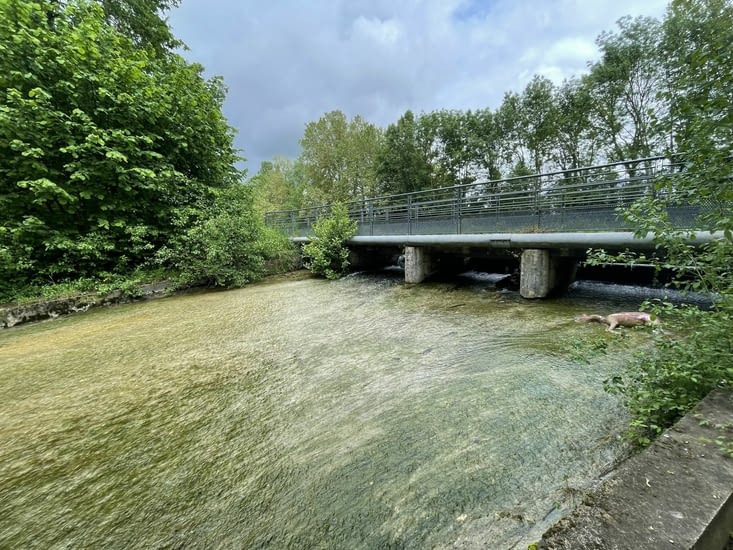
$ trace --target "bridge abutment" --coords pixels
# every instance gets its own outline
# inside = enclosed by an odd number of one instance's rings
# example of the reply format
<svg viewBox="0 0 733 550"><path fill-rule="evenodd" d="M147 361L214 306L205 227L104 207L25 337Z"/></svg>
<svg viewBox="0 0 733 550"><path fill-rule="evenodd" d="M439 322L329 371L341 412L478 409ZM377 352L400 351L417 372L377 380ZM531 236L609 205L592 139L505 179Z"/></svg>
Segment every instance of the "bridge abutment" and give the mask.
<svg viewBox="0 0 733 550"><path fill-rule="evenodd" d="M553 292L570 284L573 280L577 264L571 259L555 256L547 249L526 249L522 251L520 267L520 294L524 299L545 298Z"/></svg>
<svg viewBox="0 0 733 550"><path fill-rule="evenodd" d="M427 248L421 247L405 246L405 283L419 283L426 279L429 275L433 273L433 259L431 253Z"/></svg>

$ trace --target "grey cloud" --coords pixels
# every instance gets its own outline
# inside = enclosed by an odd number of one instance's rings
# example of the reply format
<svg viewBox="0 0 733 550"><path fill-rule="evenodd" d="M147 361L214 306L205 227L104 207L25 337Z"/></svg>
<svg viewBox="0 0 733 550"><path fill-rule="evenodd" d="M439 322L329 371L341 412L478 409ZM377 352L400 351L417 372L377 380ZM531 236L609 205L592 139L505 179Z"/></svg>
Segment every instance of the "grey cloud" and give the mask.
<svg viewBox="0 0 733 550"><path fill-rule="evenodd" d="M630 0L606 0L591 2L576 0L529 0L522 2L503 0L402 0L340 0L300 2L295 0L264 2L233 0L186 0L168 15L175 34L190 46L186 58L204 64L208 76L222 75L230 91L223 111L238 132L236 145L244 150L250 175L257 171L261 162L277 155L296 157L305 125L338 108L351 117L357 114L382 127L397 120L407 108L417 112L449 108L497 108L505 91L520 91L532 75L540 72L558 81L584 69L588 46L602 30L611 30L618 18L627 14L662 15L665 3L655 0L636 4Z"/></svg>

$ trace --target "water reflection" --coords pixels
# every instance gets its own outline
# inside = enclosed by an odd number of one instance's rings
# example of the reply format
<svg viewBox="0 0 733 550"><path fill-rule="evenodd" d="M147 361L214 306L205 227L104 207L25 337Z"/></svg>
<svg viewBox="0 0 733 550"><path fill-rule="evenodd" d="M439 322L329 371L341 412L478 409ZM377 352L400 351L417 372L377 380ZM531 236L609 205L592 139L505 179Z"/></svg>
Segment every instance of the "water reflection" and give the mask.
<svg viewBox="0 0 733 550"><path fill-rule="evenodd" d="M509 292L494 292L487 284L444 282L405 287L397 277L361 274L333 283L296 275L234 291L201 293L118 307L0 332L0 547L122 547L423 548L427 547L504 548L539 537L547 516L571 502L579 490L607 470L622 451L617 439L626 419L618 402L603 392L602 382L646 335L634 330L619 338L571 321L576 313L606 307L598 298L528 302ZM563 346L590 333L609 340L610 353L580 362Z"/></svg>

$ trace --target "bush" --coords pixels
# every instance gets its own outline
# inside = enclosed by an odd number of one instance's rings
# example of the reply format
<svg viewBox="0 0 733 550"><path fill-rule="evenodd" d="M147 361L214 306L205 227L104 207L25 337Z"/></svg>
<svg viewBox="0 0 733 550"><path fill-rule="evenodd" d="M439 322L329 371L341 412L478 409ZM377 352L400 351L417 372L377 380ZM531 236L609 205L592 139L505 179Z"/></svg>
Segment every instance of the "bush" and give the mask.
<svg viewBox="0 0 733 550"><path fill-rule="evenodd" d="M629 434L631 441L644 447L690 410L714 388L729 385L733 377L733 297L727 296L712 311L704 311L692 306L675 307L669 304L660 304L652 308L664 319L663 331L655 331L655 346L653 351L641 354L627 366L622 373L607 380L605 386L608 392L621 395L632 416Z"/></svg>
<svg viewBox="0 0 733 550"><path fill-rule="evenodd" d="M182 287L197 285L222 286L228 288L242 286L261 277L266 273L290 265L295 254L292 244L286 238L266 229L252 209L251 189L240 185L235 185L219 194L208 216L197 221L168 246L159 251L157 261L177 272L176 285Z"/></svg>
<svg viewBox="0 0 733 550"><path fill-rule="evenodd" d="M346 273L350 264L348 259L349 251L345 243L354 236L357 230L357 223L349 218L347 209L344 205L338 204L332 207L329 215L320 217L314 225L314 236L310 242L303 247L306 268L315 274L330 279L338 279Z"/></svg>

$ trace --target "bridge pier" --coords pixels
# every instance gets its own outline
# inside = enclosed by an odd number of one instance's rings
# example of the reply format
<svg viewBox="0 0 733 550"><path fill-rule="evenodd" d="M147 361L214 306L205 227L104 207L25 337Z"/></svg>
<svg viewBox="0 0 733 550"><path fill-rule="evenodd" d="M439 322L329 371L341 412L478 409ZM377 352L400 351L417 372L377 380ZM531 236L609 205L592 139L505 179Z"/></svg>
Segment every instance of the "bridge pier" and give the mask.
<svg viewBox="0 0 733 550"><path fill-rule="evenodd" d="M433 272L433 262L430 252L427 248L421 247L405 246L405 283L420 283Z"/></svg>
<svg viewBox="0 0 733 550"><path fill-rule="evenodd" d="M574 260L552 255L549 249L526 249L522 251L520 267L520 295L524 298L544 298L560 287L566 286L573 280L577 266Z"/></svg>

